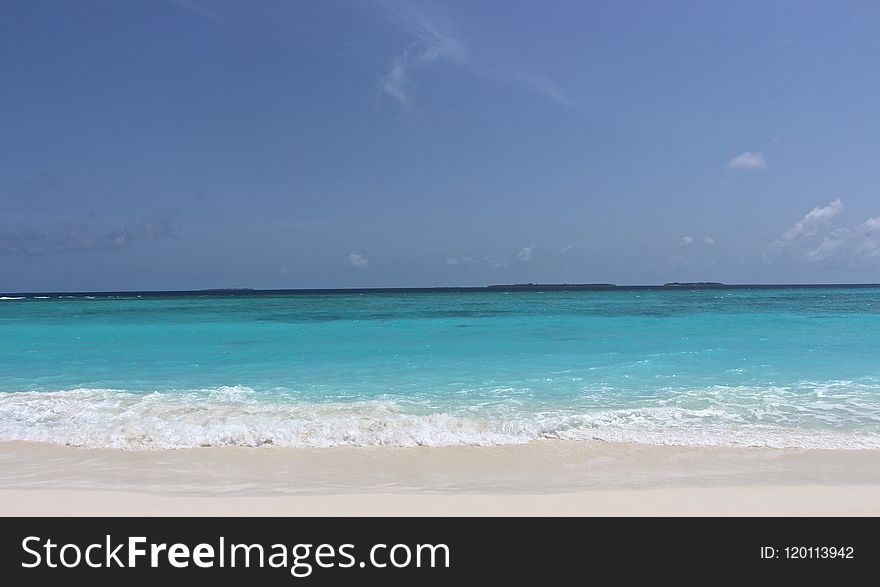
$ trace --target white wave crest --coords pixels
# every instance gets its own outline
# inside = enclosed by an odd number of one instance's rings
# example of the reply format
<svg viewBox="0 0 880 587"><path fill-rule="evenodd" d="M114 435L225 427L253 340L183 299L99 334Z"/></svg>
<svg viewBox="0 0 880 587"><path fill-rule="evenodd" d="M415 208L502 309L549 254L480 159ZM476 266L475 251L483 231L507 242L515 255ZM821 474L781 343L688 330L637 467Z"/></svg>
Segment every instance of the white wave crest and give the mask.
<svg viewBox="0 0 880 587"><path fill-rule="evenodd" d="M397 445L403 446L489 445L522 443L544 438L677 445L794 447L801 448L880 448L880 410L875 404L858 406L863 410L855 428L846 428L821 418L854 408L821 399L822 391L806 401L811 411L808 420L793 420L806 408L785 406L781 399L764 389L765 401L758 407L737 404L730 391L713 390L725 399L716 402L710 389L692 397L686 393L656 405L609 408L581 408L527 409L517 402L443 409L387 399L338 402L310 402L255 391L242 385L202 390L142 393L121 390L84 388L49 392L0 392L0 440L45 442L95 448L156 449L223 445L305 447Z"/></svg>

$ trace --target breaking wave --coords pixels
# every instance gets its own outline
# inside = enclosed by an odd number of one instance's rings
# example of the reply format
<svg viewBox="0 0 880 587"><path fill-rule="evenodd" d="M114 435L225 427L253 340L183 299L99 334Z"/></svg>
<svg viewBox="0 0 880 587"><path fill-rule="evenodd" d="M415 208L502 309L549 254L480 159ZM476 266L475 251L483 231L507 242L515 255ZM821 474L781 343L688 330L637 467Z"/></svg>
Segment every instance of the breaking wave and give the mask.
<svg viewBox="0 0 880 587"><path fill-rule="evenodd" d="M229 445L250 446L272 445L285 447L498 445L523 443L540 439L591 440L665 445L752 446L783 448L880 448L880 404L875 386L847 382L804 385L803 389L718 387L699 390L671 390L662 395L609 406L584 404L576 408L542 403L533 405L500 399L495 403L442 405L390 398L356 401L307 401L286 395L233 386L199 390L151 392L85 388L57 391L28 391L0 392L0 441L34 441L93 448L160 449Z"/></svg>

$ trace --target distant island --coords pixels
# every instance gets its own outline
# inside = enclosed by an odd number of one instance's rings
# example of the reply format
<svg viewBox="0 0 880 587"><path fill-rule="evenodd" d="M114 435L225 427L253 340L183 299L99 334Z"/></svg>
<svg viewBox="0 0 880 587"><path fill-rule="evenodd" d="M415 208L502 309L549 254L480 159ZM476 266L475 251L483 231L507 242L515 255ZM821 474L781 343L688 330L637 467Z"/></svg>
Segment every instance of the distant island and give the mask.
<svg viewBox="0 0 880 587"><path fill-rule="evenodd" d="M626 289L633 288L659 288L685 288L690 289L713 288L725 288L731 286L718 282L668 282L660 286L620 286L610 283L592 283L572 284L568 283L556 284L528 283L504 284L489 285L484 289L495 291L565 291L588 290L604 290L622 288Z"/></svg>

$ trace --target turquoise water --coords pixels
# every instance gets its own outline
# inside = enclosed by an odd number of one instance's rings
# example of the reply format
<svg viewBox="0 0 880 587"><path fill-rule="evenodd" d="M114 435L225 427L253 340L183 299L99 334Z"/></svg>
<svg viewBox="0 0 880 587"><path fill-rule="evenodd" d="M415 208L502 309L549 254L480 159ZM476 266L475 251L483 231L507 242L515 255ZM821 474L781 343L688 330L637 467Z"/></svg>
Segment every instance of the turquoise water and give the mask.
<svg viewBox="0 0 880 587"><path fill-rule="evenodd" d="M880 288L778 289L572 291L568 292L436 292L275 295L3 298L0 302L0 440L33 440L94 447L165 448L211 445L280 445L285 446L503 444L550 438L665 444L880 448Z"/></svg>

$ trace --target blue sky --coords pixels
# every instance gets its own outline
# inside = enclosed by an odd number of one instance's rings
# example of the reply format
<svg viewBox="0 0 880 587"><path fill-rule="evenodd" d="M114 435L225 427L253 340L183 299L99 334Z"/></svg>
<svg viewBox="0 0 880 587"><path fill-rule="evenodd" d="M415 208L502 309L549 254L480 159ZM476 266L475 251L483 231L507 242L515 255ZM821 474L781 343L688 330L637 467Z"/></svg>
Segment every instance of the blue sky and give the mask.
<svg viewBox="0 0 880 587"><path fill-rule="evenodd" d="M520 282L609 282L629 284L701 280L730 282L879 282L880 265L880 2L747 1L730 2L306 2L223 0L116 0L68 2L6 0L0 11L0 291L474 285Z"/></svg>

